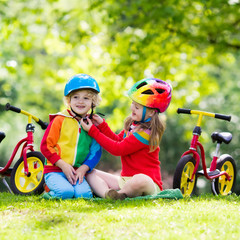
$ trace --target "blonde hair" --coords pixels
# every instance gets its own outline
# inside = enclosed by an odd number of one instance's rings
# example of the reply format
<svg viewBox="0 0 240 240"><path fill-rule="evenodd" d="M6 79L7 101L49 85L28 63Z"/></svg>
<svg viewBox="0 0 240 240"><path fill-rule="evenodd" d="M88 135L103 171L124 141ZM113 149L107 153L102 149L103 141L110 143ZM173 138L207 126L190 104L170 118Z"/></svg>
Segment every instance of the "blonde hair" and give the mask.
<svg viewBox="0 0 240 240"><path fill-rule="evenodd" d="M149 122L141 123L140 122L138 127L133 131L142 131L148 129L152 132L150 132L150 137L149 142L150 152L151 152L155 151L160 144L163 134L165 130L165 121L164 123L157 112L156 111ZM124 129L125 131L129 131L131 124L132 126L133 121L130 115L125 120L124 125Z"/></svg>
<svg viewBox="0 0 240 240"><path fill-rule="evenodd" d="M98 106L100 103L102 99L101 99L100 95L96 92L89 89L79 89L74 91L73 91L68 94L68 95L64 97L64 101L65 105L69 107L71 98L76 92L84 90L87 91L89 97L92 99L93 105L94 108Z"/></svg>

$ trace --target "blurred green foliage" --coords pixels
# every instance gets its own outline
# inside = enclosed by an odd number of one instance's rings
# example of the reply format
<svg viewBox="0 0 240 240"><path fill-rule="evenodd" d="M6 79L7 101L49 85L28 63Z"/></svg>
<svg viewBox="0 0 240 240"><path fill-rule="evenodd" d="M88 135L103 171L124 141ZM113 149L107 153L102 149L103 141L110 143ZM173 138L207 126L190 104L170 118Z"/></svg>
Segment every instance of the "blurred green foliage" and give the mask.
<svg viewBox="0 0 240 240"><path fill-rule="evenodd" d="M204 119L202 139L206 147L207 158L214 149L210 137L211 132L217 130L233 132L233 142L227 146L223 146L223 150L233 155L238 167L240 150L239 143L240 137L239 128L239 121L240 109L238 103L240 99L239 65L240 55L240 5L239 0L187 0L183 1L177 0L162 1L146 0L121 0L117 1L107 0L38 0L34 1L26 0L1 0L0 6L0 131L6 132L7 137L1 144L0 152L2 163L6 162L17 139L24 136L25 122L23 117L4 111L4 105L8 102L31 112L47 122L49 113L57 112L63 108L63 91L66 81L73 75L79 73L86 73L92 75L99 83L103 100L98 110L106 114L106 119L114 131L120 131L125 118L129 113L130 100L125 96L125 92L135 82L146 77L154 76L170 82L173 87L173 98L167 113L162 116L167 121L167 128L161 144L161 151L160 155L162 171L174 172L176 164L182 153L189 147L191 135L196 119L192 116L176 114L176 108L181 107L233 115L231 123L213 119ZM119 157L113 157L105 152L100 168L116 170L120 167ZM38 148L43 133L41 129L36 127L36 147Z"/></svg>

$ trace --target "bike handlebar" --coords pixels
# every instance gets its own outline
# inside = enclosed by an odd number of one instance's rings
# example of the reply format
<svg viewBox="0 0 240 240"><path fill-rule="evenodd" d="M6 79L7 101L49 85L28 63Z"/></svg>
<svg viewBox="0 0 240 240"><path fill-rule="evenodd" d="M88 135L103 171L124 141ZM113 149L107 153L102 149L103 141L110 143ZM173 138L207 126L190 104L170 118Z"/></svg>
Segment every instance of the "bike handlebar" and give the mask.
<svg viewBox="0 0 240 240"><path fill-rule="evenodd" d="M20 108L10 105L10 103L7 103L5 106L6 111L10 110L17 113L21 113L25 115L30 116L34 119L36 123L40 125L43 130L45 130L47 128L48 124L47 122L43 122L42 120L31 114L25 111L20 109Z"/></svg>
<svg viewBox="0 0 240 240"><path fill-rule="evenodd" d="M222 119L222 120L231 121L231 116L230 115L226 115L215 113L215 118Z"/></svg>
<svg viewBox="0 0 240 240"><path fill-rule="evenodd" d="M231 121L231 116L229 115L225 115L216 113L212 113L196 110L186 109L182 108L178 108L177 111L178 114L195 114L208 116L220 119L222 120Z"/></svg>
<svg viewBox="0 0 240 240"><path fill-rule="evenodd" d="M189 109L178 108L177 111L178 114L182 114L180 113L185 114L191 114L191 110Z"/></svg>
<svg viewBox="0 0 240 240"><path fill-rule="evenodd" d="M18 113L21 113L21 109L11 105L8 103L7 103L5 107L6 111L10 110Z"/></svg>

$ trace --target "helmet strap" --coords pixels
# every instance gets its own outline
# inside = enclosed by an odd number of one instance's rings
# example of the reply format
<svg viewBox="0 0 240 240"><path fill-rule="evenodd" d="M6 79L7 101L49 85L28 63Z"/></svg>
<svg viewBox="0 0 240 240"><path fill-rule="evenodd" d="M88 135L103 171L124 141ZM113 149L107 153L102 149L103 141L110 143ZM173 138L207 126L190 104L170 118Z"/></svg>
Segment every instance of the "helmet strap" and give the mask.
<svg viewBox="0 0 240 240"><path fill-rule="evenodd" d="M81 115L77 113L71 108L71 110L75 115L75 117L78 117L82 118L82 116Z"/></svg>
<svg viewBox="0 0 240 240"><path fill-rule="evenodd" d="M93 115L94 108L94 104L92 102L91 108L91 112L89 116L89 119L92 119ZM82 118L82 116L81 115L77 113L71 108L71 110L75 115L75 117L79 117Z"/></svg>
<svg viewBox="0 0 240 240"><path fill-rule="evenodd" d="M89 116L89 119L92 119L94 112L94 105L92 102L91 111L91 112ZM75 117L83 118L82 117L81 115L77 113L71 108L71 110L75 115ZM106 116L105 115L99 112L96 113L100 115L102 116ZM86 118L85 116L84 120Z"/></svg>
<svg viewBox="0 0 240 240"><path fill-rule="evenodd" d="M146 108L147 107L143 106L143 110L141 122L144 122L145 117L146 113Z"/></svg>
<svg viewBox="0 0 240 240"><path fill-rule="evenodd" d="M145 121L144 119L144 124L146 122L150 122L151 118L150 116L149 119L148 117Z"/></svg>
<svg viewBox="0 0 240 240"><path fill-rule="evenodd" d="M143 106L143 109L142 118L140 122L142 123L149 122L151 119L151 117L150 117L145 120L146 112L146 106Z"/></svg>
<svg viewBox="0 0 240 240"><path fill-rule="evenodd" d="M89 116L89 119L92 119L93 115L94 105L92 102L91 108L91 112Z"/></svg>

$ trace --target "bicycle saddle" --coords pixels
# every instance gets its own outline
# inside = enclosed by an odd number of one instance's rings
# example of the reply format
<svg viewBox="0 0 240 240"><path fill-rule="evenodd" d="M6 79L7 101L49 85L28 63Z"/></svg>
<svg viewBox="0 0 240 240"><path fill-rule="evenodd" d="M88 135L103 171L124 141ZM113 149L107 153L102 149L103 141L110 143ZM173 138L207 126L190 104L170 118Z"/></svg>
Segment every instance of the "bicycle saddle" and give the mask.
<svg viewBox="0 0 240 240"><path fill-rule="evenodd" d="M6 136L4 132L0 132L0 144L1 142L5 137Z"/></svg>
<svg viewBox="0 0 240 240"><path fill-rule="evenodd" d="M223 142L227 144L229 144L231 142L232 138L232 134L228 132L223 132L219 133L217 132L213 132L211 136L211 137L213 141L213 142L218 141L216 142L221 144Z"/></svg>

